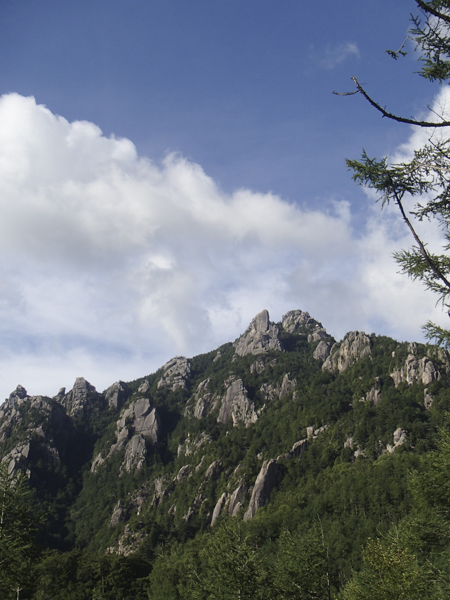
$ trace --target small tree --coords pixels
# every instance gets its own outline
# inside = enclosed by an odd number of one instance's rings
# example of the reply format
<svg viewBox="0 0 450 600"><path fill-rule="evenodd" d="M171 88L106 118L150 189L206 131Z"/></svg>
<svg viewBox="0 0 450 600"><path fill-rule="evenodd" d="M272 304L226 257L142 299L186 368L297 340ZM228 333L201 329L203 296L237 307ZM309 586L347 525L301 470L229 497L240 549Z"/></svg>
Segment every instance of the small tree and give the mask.
<svg viewBox="0 0 450 600"><path fill-rule="evenodd" d="M396 252L394 256L405 274L424 283L427 288L438 294L439 299L450 314L450 138L448 133L450 122L444 114L436 114L436 120L422 121L395 115L384 108L369 95L356 78L352 78L356 87L356 91L339 95L361 94L384 117L403 123L425 128L429 134L428 143L422 148L414 152L413 158L408 162L393 164L385 157L380 160L371 158L364 152L360 161L348 159L347 164L354 173L353 178L360 184L376 190L383 205L391 203L397 206L414 239L412 249ZM414 0L422 14L412 18L413 25L407 38L398 51L387 51L395 59L407 53L405 49L407 40L412 40L421 53L420 60L422 64L420 75L430 81L444 82L450 78L450 0ZM440 255L429 251L426 241L421 239L417 232L416 222L432 218L437 219L446 240ZM450 349L450 332L428 321L424 328L428 339L433 339ZM414 210L408 214L405 205L408 198L419 198Z"/></svg>
<svg viewBox="0 0 450 600"><path fill-rule="evenodd" d="M330 600L331 596L328 551L325 545L322 527L301 533L300 531L294 534L286 530L282 532L278 542L279 549L274 568L274 586L277 593L276 597L282 598L286 600Z"/></svg>
<svg viewBox="0 0 450 600"><path fill-rule="evenodd" d="M210 537L200 554L201 566L193 564L188 574L186 587L182 591L181 597L191 600L255 600L272 597L267 585L267 572L255 544L241 522L231 519L222 525L220 529Z"/></svg>
<svg viewBox="0 0 450 600"><path fill-rule="evenodd" d="M0 596L5 599L14 597L19 599L21 590L29 586L31 575L31 567L35 553L35 547L33 536L35 529L35 524L30 515L27 482L25 475L20 472L9 473L6 463L0 463Z"/></svg>
<svg viewBox="0 0 450 600"><path fill-rule="evenodd" d="M426 565L420 565L414 553L409 550L396 535L392 535L384 543L380 540L369 540L363 554L363 566L360 572L355 574L343 590L341 596L342 600L421 600L436 597L433 593L433 579L431 569Z"/></svg>

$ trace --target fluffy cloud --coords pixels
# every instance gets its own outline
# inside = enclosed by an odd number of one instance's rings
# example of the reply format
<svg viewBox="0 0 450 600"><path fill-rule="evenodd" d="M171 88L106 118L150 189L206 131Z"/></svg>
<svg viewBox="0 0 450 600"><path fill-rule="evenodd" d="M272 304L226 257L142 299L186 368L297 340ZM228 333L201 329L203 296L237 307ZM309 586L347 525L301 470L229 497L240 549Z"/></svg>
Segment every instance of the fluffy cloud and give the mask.
<svg viewBox="0 0 450 600"><path fill-rule="evenodd" d="M328 213L287 203L272 193L263 194L244 189L226 195L200 167L178 155L170 155L159 165L139 156L130 140L103 137L99 128L88 122L71 123L30 99L13 94L0 98L0 330L4 343L0 350L0 399L21 382L32 393L56 394L59 386L71 386L76 376L83 375L101 390L118 378L129 379L150 373L174 354L204 352L238 336L257 312L267 307L275 320L294 307L307 310L337 337L352 329L374 329L404 337L418 337L418 326L430 317L435 318L432 300L416 285L399 276L389 253L406 239L395 215L370 214L367 231L354 233L350 209L346 202L331 203Z"/></svg>

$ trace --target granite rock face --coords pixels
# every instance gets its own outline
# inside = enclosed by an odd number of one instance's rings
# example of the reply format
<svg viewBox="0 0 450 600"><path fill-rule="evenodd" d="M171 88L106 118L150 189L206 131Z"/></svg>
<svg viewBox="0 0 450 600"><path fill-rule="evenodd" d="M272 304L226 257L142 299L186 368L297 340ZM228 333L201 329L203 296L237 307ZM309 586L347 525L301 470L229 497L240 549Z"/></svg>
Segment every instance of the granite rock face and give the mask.
<svg viewBox="0 0 450 600"><path fill-rule="evenodd" d="M193 416L198 419L202 419L216 409L220 402L220 397L216 392L210 391L211 378L207 378L207 379L199 383L193 397ZM187 410L185 414L187 414Z"/></svg>
<svg viewBox="0 0 450 600"><path fill-rule="evenodd" d="M299 310L292 310L282 316L282 328L288 333L308 334L308 342L315 342L320 340L329 338L330 337L321 323L312 318L309 314L310 313Z"/></svg>
<svg viewBox="0 0 450 600"><path fill-rule="evenodd" d="M250 354L256 355L266 353L271 350L283 351L281 343L279 339L279 330L277 325L269 320L269 314L267 310L263 310L253 319L246 331L234 344L236 355L243 356Z"/></svg>
<svg viewBox="0 0 450 600"><path fill-rule="evenodd" d="M395 387L397 387L401 382L405 382L411 385L419 381L428 386L432 381L439 380L441 376L434 362L427 357L424 357L420 359L417 358L416 354L409 354L403 366L399 369L394 370L390 375L394 381Z"/></svg>
<svg viewBox="0 0 450 600"><path fill-rule="evenodd" d="M408 431L402 428L397 428L393 434L393 445L387 444L386 451L392 454L398 447L407 443L408 441Z"/></svg>
<svg viewBox="0 0 450 600"><path fill-rule="evenodd" d="M226 394L222 401L217 422L224 423L232 419L233 427L242 422L247 426L257 421L258 417L255 408L254 403L248 398L248 394L245 388L242 380L235 377L230 377L226 383L227 389Z"/></svg>
<svg viewBox="0 0 450 600"><path fill-rule="evenodd" d="M163 374L157 385L158 388L167 387L172 391L179 389L187 389L187 385L186 383L190 376L191 370L189 361L184 357L178 356L167 362L163 367Z"/></svg>
<svg viewBox="0 0 450 600"><path fill-rule="evenodd" d="M139 470L144 464L147 453L145 438L140 434L135 434L131 439L126 446L124 460L120 468L121 473L123 471Z"/></svg>
<svg viewBox="0 0 450 600"><path fill-rule="evenodd" d="M148 398L137 398L129 407L124 410L116 423L116 442L110 447L108 455L104 458L101 453L96 456L91 465L91 472L95 473L98 468L109 458L124 448L125 448L125 457L121 467L121 471L126 470L140 469L144 463L147 452L146 446L147 442L153 444L157 443L160 430L160 419L155 409Z"/></svg>
<svg viewBox="0 0 450 600"><path fill-rule="evenodd" d="M290 378L290 374L286 373L283 378L283 380L275 385L269 383L265 383L261 385L260 390L261 395L267 403L268 402L282 398L293 392L297 384L297 380L295 378L291 380Z"/></svg>
<svg viewBox="0 0 450 600"><path fill-rule="evenodd" d="M331 347L332 347L331 343L321 340L314 351L313 356L314 359L324 362L329 356L331 351Z"/></svg>
<svg viewBox="0 0 450 600"><path fill-rule="evenodd" d="M128 386L125 382L121 381L117 381L105 391L105 397L107 401L110 408L119 409L123 406L127 398L128 392Z"/></svg>
<svg viewBox="0 0 450 600"><path fill-rule="evenodd" d="M328 357L321 368L334 372L336 371L341 373L354 364L362 358L371 354L372 343L368 335L362 332L355 331L347 334L341 343L334 344Z"/></svg>
<svg viewBox="0 0 450 600"><path fill-rule="evenodd" d="M264 462L258 475L255 483L248 508L244 515L244 521L252 519L256 513L257 510L269 503L272 490L277 488L281 480L282 471L281 470L281 466L274 459Z"/></svg>
<svg viewBox="0 0 450 600"><path fill-rule="evenodd" d="M67 414L72 417L83 411L85 407L89 406L91 404L90 397L94 394L98 395L95 387L82 377L78 377L75 382L71 391L60 399L61 404L65 407Z"/></svg>

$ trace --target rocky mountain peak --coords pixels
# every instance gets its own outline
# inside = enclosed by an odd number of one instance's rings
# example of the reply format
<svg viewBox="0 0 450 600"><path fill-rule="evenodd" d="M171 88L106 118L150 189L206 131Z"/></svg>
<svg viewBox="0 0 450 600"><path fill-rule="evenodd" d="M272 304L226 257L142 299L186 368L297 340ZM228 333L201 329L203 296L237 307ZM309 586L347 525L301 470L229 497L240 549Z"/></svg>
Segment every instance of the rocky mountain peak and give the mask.
<svg viewBox="0 0 450 600"><path fill-rule="evenodd" d="M235 351L238 356L244 356L250 354L256 355L265 353L271 350L283 351L281 343L279 339L279 329L277 325L270 321L268 310L264 310L256 315L243 335L234 343Z"/></svg>
<svg viewBox="0 0 450 600"><path fill-rule="evenodd" d="M84 407L88 402L88 398L90 394L96 393L96 388L85 379L82 377L77 377L73 387L69 393L62 397L56 397L66 409L66 411L69 416L73 416L82 411Z"/></svg>
<svg viewBox="0 0 450 600"><path fill-rule="evenodd" d="M186 357L178 356L170 360L162 367L163 371L163 374L157 386L158 388L167 387L174 391L177 389L187 389L186 382L190 375L191 371L190 364Z"/></svg>

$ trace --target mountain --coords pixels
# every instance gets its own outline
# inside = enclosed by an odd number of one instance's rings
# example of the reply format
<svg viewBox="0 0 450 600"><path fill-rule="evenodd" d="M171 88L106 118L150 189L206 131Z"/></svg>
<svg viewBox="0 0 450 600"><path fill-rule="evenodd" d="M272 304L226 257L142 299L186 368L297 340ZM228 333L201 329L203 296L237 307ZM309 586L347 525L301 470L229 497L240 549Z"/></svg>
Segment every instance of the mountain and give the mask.
<svg viewBox="0 0 450 600"><path fill-rule="evenodd" d="M20 384L0 407L0 457L11 474L20 469L26 472L33 494L33 505L46 514L46 526L41 532L41 545L65 551L79 548L127 556L137 552L155 562L162 547L174 547L214 530L230 518L244 522L260 535L260 543L269 549L284 527L309 527L318 520L330 541L330 550L338 578L345 578L361 561L361 549L368 537L382 533L409 512L411 503L406 474L418 465L420 456L436 447L436 433L450 407L449 379L450 359L444 349L416 343L399 343L387 337L353 331L337 343L319 322L300 310L289 311L278 324L271 322L267 310L258 313L240 339L195 358L175 357L154 373L132 382L117 381L101 394L84 378L78 378L69 393L63 387L55 397L30 396Z"/></svg>

